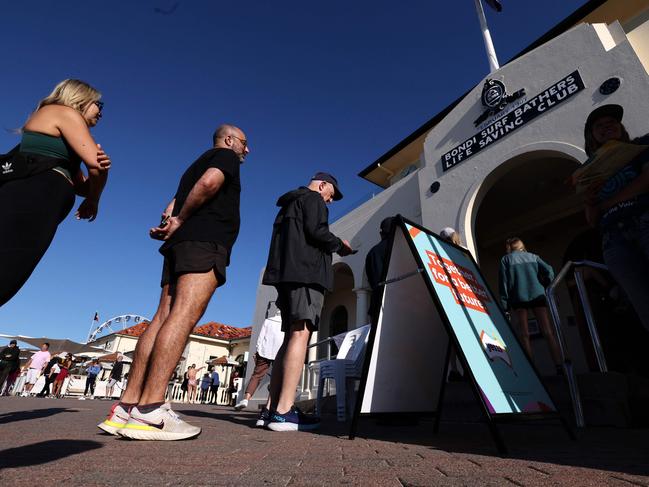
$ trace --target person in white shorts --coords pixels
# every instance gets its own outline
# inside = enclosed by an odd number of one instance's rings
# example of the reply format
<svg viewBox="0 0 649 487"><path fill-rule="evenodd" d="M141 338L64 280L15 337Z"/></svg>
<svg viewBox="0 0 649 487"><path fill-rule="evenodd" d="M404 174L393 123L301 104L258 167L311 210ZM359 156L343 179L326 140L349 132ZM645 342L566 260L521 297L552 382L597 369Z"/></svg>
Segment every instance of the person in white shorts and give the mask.
<svg viewBox="0 0 649 487"><path fill-rule="evenodd" d="M46 365L47 365L51 358L49 351L49 343L46 342L41 345L41 349L32 356L23 369L27 371L25 387L25 392L29 394L34 385L37 381Z"/></svg>

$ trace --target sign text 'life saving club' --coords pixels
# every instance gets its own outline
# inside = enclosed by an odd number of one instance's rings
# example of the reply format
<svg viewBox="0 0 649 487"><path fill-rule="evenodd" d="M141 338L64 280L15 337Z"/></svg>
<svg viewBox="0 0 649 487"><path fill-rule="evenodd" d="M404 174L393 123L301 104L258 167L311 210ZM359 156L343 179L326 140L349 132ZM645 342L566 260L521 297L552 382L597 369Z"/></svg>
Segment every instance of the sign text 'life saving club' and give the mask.
<svg viewBox="0 0 649 487"><path fill-rule="evenodd" d="M539 94L492 123L484 129L446 153L441 158L443 170L447 170L462 162L542 114L565 101L584 88L583 81L578 71L576 70Z"/></svg>

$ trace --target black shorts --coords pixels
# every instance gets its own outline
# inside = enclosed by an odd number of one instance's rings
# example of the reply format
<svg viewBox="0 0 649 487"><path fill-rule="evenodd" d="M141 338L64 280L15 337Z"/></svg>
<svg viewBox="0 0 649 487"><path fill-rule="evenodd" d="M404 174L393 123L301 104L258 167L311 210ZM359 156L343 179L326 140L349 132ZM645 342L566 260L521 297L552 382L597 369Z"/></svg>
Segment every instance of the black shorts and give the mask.
<svg viewBox="0 0 649 487"><path fill-rule="evenodd" d="M290 331L292 324L299 321L306 321L309 331L315 331L318 329L324 301L324 294L322 290L305 286L301 284L281 284L276 286L278 293L276 304L280 310L282 319L281 331L286 332Z"/></svg>
<svg viewBox="0 0 649 487"><path fill-rule="evenodd" d="M512 309L516 310L517 309L530 309L542 307L547 307L547 301L545 296L542 295L530 301L512 304Z"/></svg>
<svg viewBox="0 0 649 487"><path fill-rule="evenodd" d="M228 252L226 248L219 244L212 242L190 241L183 241L173 245L164 251L164 260L161 281L161 287L166 285L175 283L179 275L189 273L204 273L210 270L214 271L217 281L217 287L222 286L226 281L226 269L228 262Z"/></svg>

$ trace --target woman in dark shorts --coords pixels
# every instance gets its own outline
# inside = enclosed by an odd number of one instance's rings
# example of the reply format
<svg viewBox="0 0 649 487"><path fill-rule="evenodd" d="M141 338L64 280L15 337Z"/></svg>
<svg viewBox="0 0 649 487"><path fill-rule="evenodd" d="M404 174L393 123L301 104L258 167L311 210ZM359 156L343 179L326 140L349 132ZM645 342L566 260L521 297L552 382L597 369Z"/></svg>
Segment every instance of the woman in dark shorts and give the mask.
<svg viewBox="0 0 649 487"><path fill-rule="evenodd" d="M529 334L528 321L529 310L533 311L540 329L547 341L558 374L561 373L561 357L558 343L550 322L545 295L545 287L549 285L554 278L554 272L551 266L545 262L537 255L526 251L524 244L519 238L509 238L505 243L507 254L502 258L500 266L499 281L501 304L504 310L511 310L515 318L518 336L531 359L532 352Z"/></svg>
<svg viewBox="0 0 649 487"><path fill-rule="evenodd" d="M85 82L77 80L64 80L56 86L52 93L40 102L23 127L21 143L16 149L18 153L28 155L35 160L29 175L21 178L0 180L0 218L3 228L0 244L0 261L3 267L0 277L0 307L9 301L25 283L48 248L60 223L68 214L73 207L76 193L85 198L76 212L77 219L87 219L92 222L97 216L100 197L107 179L107 173L111 163L109 158L91 136L89 128L95 126L101 116L102 103L100 93ZM88 177L81 171L81 161L86 165Z"/></svg>

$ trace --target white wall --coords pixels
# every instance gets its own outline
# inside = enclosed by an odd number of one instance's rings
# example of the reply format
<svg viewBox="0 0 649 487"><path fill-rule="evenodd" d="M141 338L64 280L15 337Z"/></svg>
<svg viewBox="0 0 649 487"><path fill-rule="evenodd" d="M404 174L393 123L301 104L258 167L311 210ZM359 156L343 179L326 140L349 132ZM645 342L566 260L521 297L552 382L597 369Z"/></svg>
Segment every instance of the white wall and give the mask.
<svg viewBox="0 0 649 487"><path fill-rule="evenodd" d="M468 248L475 254L475 219L481 198L497 180L494 171L510 160L534 151L548 151L582 163L586 158L583 148L583 127L588 114L597 106L609 103L621 104L625 109L624 123L632 137L649 133L649 125L646 115L649 111L649 79L646 71L618 22L608 26L581 24L488 76L503 81L509 93L524 88L529 100L577 69L585 85L583 90L446 172L442 170L441 158L443 154L478 132L473 122L484 110L480 100L484 79L426 136L422 168L400 180L369 201L347 214L332 225L332 231L340 237L350 241L359 254L342 258L335 257L334 262L343 261L352 269L356 289L366 286L363 270L365 256L370 248L379 241L379 224L383 218L399 213L435 231L450 225L463 233ZM268 299L274 299L274 289L259 285L253 323L252 354ZM619 90L609 95L601 95L598 90L603 81L616 76L622 80ZM441 185L437 193L431 195L429 188L435 180ZM557 255L561 252L556 249L551 252Z"/></svg>

